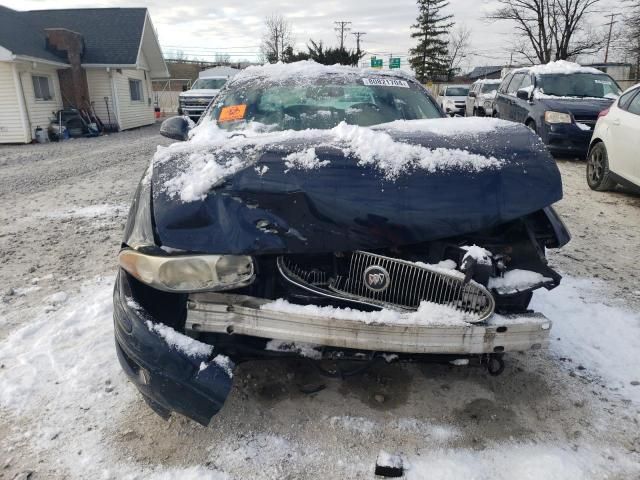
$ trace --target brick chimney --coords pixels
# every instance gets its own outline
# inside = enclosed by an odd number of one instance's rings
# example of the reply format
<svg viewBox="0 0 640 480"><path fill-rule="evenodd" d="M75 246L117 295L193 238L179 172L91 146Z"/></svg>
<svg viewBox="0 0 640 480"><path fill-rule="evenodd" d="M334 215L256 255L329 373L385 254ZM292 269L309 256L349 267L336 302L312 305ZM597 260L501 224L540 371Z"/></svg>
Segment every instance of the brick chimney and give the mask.
<svg viewBox="0 0 640 480"><path fill-rule="evenodd" d="M85 70L81 66L84 49L84 40L81 34L64 28L46 28L45 32L48 50L66 60L71 66L71 68L58 70L63 103L65 107L71 106L77 108L86 108L89 104L89 98L88 87Z"/></svg>

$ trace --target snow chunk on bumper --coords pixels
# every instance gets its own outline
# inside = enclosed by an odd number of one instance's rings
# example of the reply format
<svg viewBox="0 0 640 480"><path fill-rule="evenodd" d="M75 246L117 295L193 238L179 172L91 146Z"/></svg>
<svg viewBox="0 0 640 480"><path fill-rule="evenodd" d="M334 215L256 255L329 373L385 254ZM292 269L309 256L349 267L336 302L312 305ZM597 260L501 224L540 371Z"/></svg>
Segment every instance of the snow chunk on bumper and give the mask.
<svg viewBox="0 0 640 480"><path fill-rule="evenodd" d="M415 312L408 313L387 309L376 311L368 312L350 308L340 308L328 306L321 307L314 305L298 305L290 303L282 298L263 305L260 309L278 312L346 320L357 321L367 324L402 325L426 325L449 326L468 326L475 321L477 321L477 317L466 313L457 311L445 306L423 301Z"/></svg>

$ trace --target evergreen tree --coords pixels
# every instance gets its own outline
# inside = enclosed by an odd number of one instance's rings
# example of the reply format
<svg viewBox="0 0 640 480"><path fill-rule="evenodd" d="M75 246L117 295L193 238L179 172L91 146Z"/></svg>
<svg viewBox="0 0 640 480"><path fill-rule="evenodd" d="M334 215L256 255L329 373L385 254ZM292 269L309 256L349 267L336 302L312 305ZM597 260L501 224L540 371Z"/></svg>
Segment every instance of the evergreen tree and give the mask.
<svg viewBox="0 0 640 480"><path fill-rule="evenodd" d="M450 4L447 0L417 0L419 12L416 24L412 25L413 32L410 37L418 39L418 45L410 50L409 62L416 74L417 79L422 82L432 79L436 80L442 76L447 76L448 70L448 42L447 38L450 28L455 24L451 20L453 16L439 13Z"/></svg>

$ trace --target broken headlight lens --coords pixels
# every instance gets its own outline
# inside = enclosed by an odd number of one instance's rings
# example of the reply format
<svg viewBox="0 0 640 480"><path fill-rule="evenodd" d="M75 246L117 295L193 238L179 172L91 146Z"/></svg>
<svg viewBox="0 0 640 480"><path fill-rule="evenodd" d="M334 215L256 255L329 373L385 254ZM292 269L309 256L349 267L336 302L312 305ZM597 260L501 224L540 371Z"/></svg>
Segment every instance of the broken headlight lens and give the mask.
<svg viewBox="0 0 640 480"><path fill-rule="evenodd" d="M126 249L119 254L119 263L122 268L141 282L163 291L178 292L218 291L244 287L252 283L255 277L254 266L252 258L248 256L232 255L204 255L162 256L148 255L134 250Z"/></svg>
<svg viewBox="0 0 640 480"><path fill-rule="evenodd" d="M572 119L570 115L566 113L551 111L546 111L544 115L545 122L551 124L568 124L572 123Z"/></svg>

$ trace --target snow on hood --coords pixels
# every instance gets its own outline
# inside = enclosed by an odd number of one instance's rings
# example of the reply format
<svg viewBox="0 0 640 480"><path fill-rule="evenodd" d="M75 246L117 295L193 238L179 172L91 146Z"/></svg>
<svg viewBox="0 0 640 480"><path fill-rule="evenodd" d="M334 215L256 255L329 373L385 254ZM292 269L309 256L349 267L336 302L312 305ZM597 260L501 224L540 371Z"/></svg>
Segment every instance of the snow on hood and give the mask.
<svg viewBox="0 0 640 480"><path fill-rule="evenodd" d="M316 159L314 147L338 147L345 155L353 157L359 166L374 166L387 180L395 180L401 175L419 169L434 172L439 170L458 169L472 171L500 168L505 161L494 157L488 157L455 148L430 148L394 139L385 129L406 133L422 133L429 131L445 136L464 134L471 135L490 132L500 125L507 126L507 121L470 119L441 119L406 121L398 121L372 128L349 125L343 122L329 130L312 129L301 131L285 131L271 132L263 125L255 123L240 131L228 131L220 129L212 120L205 121L193 130L189 141L158 148L153 160L154 165L170 161L180 162L176 175L163 179L160 187L172 197L188 202L204 199L209 191L227 177L255 164L265 149L284 142L295 142L304 147L292 157L288 157L288 166L316 170L327 164Z"/></svg>

